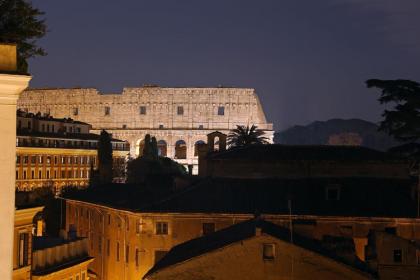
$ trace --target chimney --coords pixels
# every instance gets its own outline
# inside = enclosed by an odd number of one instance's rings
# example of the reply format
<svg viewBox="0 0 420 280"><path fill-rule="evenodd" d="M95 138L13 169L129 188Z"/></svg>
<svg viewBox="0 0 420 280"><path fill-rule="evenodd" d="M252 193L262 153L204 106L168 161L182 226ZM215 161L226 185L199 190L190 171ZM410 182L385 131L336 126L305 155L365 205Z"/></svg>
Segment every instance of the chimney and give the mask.
<svg viewBox="0 0 420 280"><path fill-rule="evenodd" d="M13 73L17 71L17 54L16 45L12 44L0 44L0 72L4 72Z"/></svg>

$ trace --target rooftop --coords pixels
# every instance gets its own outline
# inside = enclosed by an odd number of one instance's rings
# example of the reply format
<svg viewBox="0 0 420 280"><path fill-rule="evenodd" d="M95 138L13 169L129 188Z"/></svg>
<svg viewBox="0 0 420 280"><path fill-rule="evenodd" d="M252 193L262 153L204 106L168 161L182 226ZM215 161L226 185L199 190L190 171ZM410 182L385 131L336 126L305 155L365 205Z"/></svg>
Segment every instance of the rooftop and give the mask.
<svg viewBox="0 0 420 280"><path fill-rule="evenodd" d="M250 160L271 160L275 161L284 160L370 160L374 161L389 160L403 160L402 158L392 154L375 150L361 146L344 146L322 145L290 145L273 144L269 145L255 145L239 148L233 148L228 150L209 154L209 158L219 160L231 159Z"/></svg>
<svg viewBox="0 0 420 280"><path fill-rule="evenodd" d="M52 121L65 123L69 123L87 125L91 125L85 122L77 121L73 119L69 118L55 118L49 115L44 114L43 116L40 112L39 112L35 114L34 113L26 112L22 110L18 109L17 112L17 117L30 118L40 120Z"/></svg>
<svg viewBox="0 0 420 280"><path fill-rule="evenodd" d="M292 200L292 215L301 215L372 217L416 217L417 210L415 201L412 197L412 190L416 183L414 179L353 178L319 178L285 179L278 178L260 179L205 178L184 189L165 196L152 195L138 186L117 184L98 189L89 189L67 194L66 198L94 203L114 208L147 213L200 213L263 214L289 214L288 199ZM338 188L339 196L338 200L326 200L326 191L327 187Z"/></svg>
<svg viewBox="0 0 420 280"><path fill-rule="evenodd" d="M256 236L256 228L261 229L261 233L267 234L286 242L290 242L290 233L289 229L282 227L261 219L256 218L236 224L211 234L200 237L180 244L174 247L157 263L148 272L145 277L167 267L177 264L218 249L237 242ZM324 247L320 241L315 240L304 237L293 232L293 245L295 245L335 260L344 264L349 265L359 270L370 272L366 266L361 262L350 262Z"/></svg>

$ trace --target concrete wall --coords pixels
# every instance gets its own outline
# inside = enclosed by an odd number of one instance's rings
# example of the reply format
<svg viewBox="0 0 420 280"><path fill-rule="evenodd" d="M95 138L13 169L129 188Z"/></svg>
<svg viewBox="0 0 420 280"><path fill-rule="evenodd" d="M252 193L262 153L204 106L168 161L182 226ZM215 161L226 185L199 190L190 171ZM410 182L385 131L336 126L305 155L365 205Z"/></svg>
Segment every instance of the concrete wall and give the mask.
<svg viewBox="0 0 420 280"><path fill-rule="evenodd" d="M216 279L220 280L243 279L264 280L269 279L273 280L290 279L305 279L309 280L316 279L370 279L370 275L358 271L348 266L291 244L263 234L240 242L235 243L163 269L152 274L145 279L161 280L159 279L185 280L189 279L199 280ZM263 244L271 244L275 246L275 258L267 260L263 258Z"/></svg>

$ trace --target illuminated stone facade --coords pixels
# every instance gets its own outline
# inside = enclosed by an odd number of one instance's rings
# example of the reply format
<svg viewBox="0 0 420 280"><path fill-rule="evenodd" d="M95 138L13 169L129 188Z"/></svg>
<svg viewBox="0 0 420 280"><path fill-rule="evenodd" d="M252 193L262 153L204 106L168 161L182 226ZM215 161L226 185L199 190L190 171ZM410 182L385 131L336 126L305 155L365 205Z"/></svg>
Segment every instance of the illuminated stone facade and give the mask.
<svg viewBox="0 0 420 280"><path fill-rule="evenodd" d="M254 89L244 88L176 88L143 87L139 88L124 88L122 94L101 94L95 89L90 88L72 89L34 89L25 91L17 102L20 109L35 112L48 113L58 118L70 117L74 119L92 124L94 130L106 129L116 138L129 141L131 147L130 154L133 157L141 153L141 142L147 133L156 137L161 155L170 157L185 165L193 165L195 174L197 170L198 158L195 149L195 143L205 142L208 133L216 130L226 133L237 125L255 124L266 132L266 136L272 141L273 135L272 124L267 122L263 109Z"/></svg>

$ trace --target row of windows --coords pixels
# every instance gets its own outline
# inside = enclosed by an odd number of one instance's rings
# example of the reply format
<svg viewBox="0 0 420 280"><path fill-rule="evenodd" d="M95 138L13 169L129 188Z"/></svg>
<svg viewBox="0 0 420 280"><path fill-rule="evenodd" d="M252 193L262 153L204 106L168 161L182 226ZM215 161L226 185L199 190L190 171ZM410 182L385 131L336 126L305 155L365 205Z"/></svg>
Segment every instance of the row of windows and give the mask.
<svg viewBox="0 0 420 280"><path fill-rule="evenodd" d="M65 178L69 179L74 178L89 178L89 170L61 170L61 173L56 170L52 171L51 173L49 169L44 173L40 170L39 169L37 175L34 169L30 171L24 170L23 169L23 173L16 169L16 180L21 179L25 180L28 179L56 179Z"/></svg>
<svg viewBox="0 0 420 280"><path fill-rule="evenodd" d="M226 115L225 114L225 107L223 106L219 106L217 111L217 115L222 116ZM177 111L176 109L177 115L181 116L184 115L184 107L182 106L177 106ZM140 106L139 109L139 114L142 115L146 115L147 113L147 107L145 106ZM107 116L111 114L111 108L108 106L107 105L104 109L104 114ZM73 115L76 111L78 115L78 108L74 108Z"/></svg>
<svg viewBox="0 0 420 280"><path fill-rule="evenodd" d="M59 129L60 130L64 132L75 133L81 133L81 127L75 126L77 127L69 126L63 126L63 127L58 129L58 130L54 129L56 128L54 124L48 124L42 123L40 127L39 126L39 131L44 132L52 132L50 133L59 132ZM32 123L30 120L27 124L27 128L28 130L32 130ZM18 120L18 129L22 129L22 124L21 120Z"/></svg>
<svg viewBox="0 0 420 280"><path fill-rule="evenodd" d="M162 221L157 221L155 224L155 235L169 235L169 226L168 222ZM202 224L202 234L205 235L215 232L215 223L206 222ZM88 209L80 209L80 212L76 207L74 213L76 221L77 220L79 213L81 218L91 219L91 211ZM138 219L136 222L135 229L137 234L141 233L141 228L143 224ZM122 228L122 219L116 215L115 220L115 224L118 228ZM126 230L129 231L130 229L130 220L125 217L124 222ZM110 227L112 221L110 213L107 216L107 223ZM100 222L102 222L102 215L99 215L100 219Z"/></svg>
<svg viewBox="0 0 420 280"><path fill-rule="evenodd" d="M37 155L31 155L33 156L25 155L17 155L16 158L16 163L19 164L28 164L29 162L32 164L43 164L44 162L47 164L51 164L53 159L53 161L56 166L59 162L62 164L90 164L91 162L96 165L96 157L94 156L59 156Z"/></svg>

